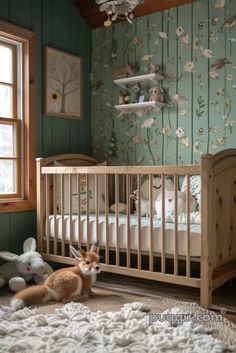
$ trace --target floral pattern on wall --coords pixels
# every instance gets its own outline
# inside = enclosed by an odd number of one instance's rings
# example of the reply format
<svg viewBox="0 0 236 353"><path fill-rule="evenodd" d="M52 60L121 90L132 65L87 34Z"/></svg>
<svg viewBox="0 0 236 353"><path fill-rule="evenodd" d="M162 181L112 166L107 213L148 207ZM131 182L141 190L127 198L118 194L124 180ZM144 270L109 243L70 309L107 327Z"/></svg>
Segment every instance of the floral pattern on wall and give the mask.
<svg viewBox="0 0 236 353"><path fill-rule="evenodd" d="M132 25L125 22L117 23L111 28L99 28L92 32L92 71L91 76L92 98L92 152L95 157L105 160L114 165L143 165L199 163L201 153L214 153L226 148L236 148L236 0L202 0L194 3L135 19ZM143 96L149 101L150 89L157 85L163 90L166 106L127 114L114 108L119 102L120 95L128 95L129 102L137 101L138 97ZM157 83L153 82L142 85L134 85L126 92L113 83L112 73L116 67L132 67L133 76L157 72L164 75L164 80Z"/></svg>

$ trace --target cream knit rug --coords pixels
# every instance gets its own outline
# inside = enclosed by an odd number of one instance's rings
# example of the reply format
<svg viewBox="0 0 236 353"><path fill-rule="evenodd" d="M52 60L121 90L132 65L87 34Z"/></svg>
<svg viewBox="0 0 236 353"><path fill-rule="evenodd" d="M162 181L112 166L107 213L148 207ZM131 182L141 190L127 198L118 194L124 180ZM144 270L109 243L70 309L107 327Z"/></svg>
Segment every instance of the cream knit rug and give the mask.
<svg viewBox="0 0 236 353"><path fill-rule="evenodd" d="M104 353L108 352L117 353L158 353L176 352L187 353L216 353L234 351L232 347L228 350L224 342L212 336L212 330L191 319L181 321L183 314L187 315L183 308L174 308L167 310L159 317L149 314L149 307L140 301L126 304L117 312L93 312L87 307L80 303L71 302L49 314L40 314L34 309L25 308L8 316L2 317L0 324L0 352L9 353L30 353L34 352L41 353Z"/></svg>

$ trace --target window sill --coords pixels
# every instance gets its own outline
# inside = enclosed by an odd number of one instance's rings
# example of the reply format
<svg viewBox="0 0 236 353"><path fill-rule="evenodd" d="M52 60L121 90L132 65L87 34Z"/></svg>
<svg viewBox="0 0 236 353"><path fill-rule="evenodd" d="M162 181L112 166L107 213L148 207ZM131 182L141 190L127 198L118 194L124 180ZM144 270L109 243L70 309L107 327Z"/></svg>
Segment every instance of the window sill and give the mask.
<svg viewBox="0 0 236 353"><path fill-rule="evenodd" d="M36 208L34 204L28 200L16 200L14 201L0 201L0 213L17 212L24 211L35 210Z"/></svg>

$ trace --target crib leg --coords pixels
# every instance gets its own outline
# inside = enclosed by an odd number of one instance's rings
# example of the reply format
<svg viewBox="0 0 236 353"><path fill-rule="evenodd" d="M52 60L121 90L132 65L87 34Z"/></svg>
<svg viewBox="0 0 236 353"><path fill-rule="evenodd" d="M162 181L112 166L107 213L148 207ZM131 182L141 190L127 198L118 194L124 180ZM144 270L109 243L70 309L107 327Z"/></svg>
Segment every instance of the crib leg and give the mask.
<svg viewBox="0 0 236 353"><path fill-rule="evenodd" d="M201 275L200 294L200 305L205 308L210 308L212 305L212 277L211 264L207 261L201 263Z"/></svg>
<svg viewBox="0 0 236 353"><path fill-rule="evenodd" d="M201 283L200 294L200 303L201 307L203 307L209 309L211 307L212 303L212 290L208 283Z"/></svg>

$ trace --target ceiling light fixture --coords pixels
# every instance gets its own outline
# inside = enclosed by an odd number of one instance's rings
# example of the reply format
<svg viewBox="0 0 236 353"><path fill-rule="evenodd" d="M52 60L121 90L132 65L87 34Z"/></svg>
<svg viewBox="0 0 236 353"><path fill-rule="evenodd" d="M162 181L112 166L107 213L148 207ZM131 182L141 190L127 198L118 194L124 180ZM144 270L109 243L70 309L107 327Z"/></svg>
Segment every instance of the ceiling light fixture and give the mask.
<svg viewBox="0 0 236 353"><path fill-rule="evenodd" d="M144 3L144 0L95 0L96 2L99 6L100 12L106 12L108 19L104 22L104 26L108 27L112 25L112 23L118 19L124 19L128 21L128 22L132 24L132 19L134 18L133 11L138 5Z"/></svg>

